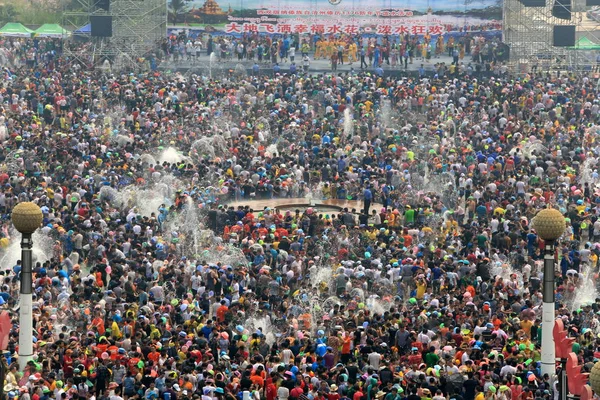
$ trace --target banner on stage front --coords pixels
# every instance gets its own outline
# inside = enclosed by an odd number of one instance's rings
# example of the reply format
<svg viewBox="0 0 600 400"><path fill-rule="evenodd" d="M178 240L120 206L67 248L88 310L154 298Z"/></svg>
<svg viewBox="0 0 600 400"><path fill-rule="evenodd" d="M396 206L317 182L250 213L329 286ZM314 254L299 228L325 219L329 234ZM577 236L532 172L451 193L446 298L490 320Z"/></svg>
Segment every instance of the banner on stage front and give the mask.
<svg viewBox="0 0 600 400"><path fill-rule="evenodd" d="M369 2L354 0L181 0L168 0L169 24L171 28L197 30L216 34L220 33L236 35L259 33L266 34L304 34L308 33L326 35L352 34L401 35L408 34L415 35L498 31L502 29L502 0L465 0L461 1L427 0L384 0Z"/></svg>

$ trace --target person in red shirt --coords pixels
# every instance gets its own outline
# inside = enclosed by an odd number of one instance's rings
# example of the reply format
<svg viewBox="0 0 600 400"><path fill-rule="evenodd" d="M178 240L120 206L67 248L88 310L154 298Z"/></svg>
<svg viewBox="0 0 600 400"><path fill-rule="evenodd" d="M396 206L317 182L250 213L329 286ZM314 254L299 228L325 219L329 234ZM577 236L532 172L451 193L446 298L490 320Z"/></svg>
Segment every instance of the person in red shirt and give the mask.
<svg viewBox="0 0 600 400"><path fill-rule="evenodd" d="M349 251L347 248L343 247L342 247L338 250L338 259L341 260L345 260L349 253Z"/></svg>
<svg viewBox="0 0 600 400"><path fill-rule="evenodd" d="M296 385L290 392L290 398L293 399L299 399L300 397L304 392L302 388L302 385L303 381L299 379L298 381L297 379Z"/></svg>
<svg viewBox="0 0 600 400"><path fill-rule="evenodd" d="M413 347L411 351L411 354L408 359L410 365L418 365L422 363L423 361L422 356L418 349L419 348Z"/></svg>
<svg viewBox="0 0 600 400"><path fill-rule="evenodd" d="M69 378L73 376L73 360L72 355L73 351L71 349L67 349L64 356L63 361L63 371L65 378Z"/></svg>
<svg viewBox="0 0 600 400"><path fill-rule="evenodd" d="M353 399L351 400L362 400L364 396L364 393L361 391L363 390L361 387L360 389L356 391L353 395Z"/></svg>
<svg viewBox="0 0 600 400"><path fill-rule="evenodd" d="M277 387L275 383L275 378L277 374L274 370L270 375L269 379L267 380L266 391L266 400L275 400L277 397Z"/></svg>
<svg viewBox="0 0 600 400"><path fill-rule="evenodd" d="M334 384L330 386L330 391L328 395L327 396L327 400L339 400L340 398L340 396L338 392L337 393L338 388L337 385Z"/></svg>

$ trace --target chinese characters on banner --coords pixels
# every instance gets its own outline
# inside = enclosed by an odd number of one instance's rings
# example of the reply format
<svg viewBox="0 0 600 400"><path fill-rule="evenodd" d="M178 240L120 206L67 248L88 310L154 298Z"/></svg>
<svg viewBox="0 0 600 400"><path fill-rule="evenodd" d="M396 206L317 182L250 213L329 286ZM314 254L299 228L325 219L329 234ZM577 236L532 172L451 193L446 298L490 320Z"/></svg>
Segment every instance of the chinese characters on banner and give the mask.
<svg viewBox="0 0 600 400"><path fill-rule="evenodd" d="M270 33L285 34L296 33L301 34L305 33L320 34L357 34L360 32L371 33L381 35L402 35L406 34L415 35L423 35L427 33L434 35L444 34L447 30L444 25L402 25L380 24L370 27L366 27L362 28L356 24L329 23L325 24L316 23L304 24L300 23L296 24L281 23L277 24L232 22L225 26L225 32L233 34L258 32L261 33Z"/></svg>
<svg viewBox="0 0 600 400"><path fill-rule="evenodd" d="M289 10L283 9L279 10L271 9L256 10L258 16L265 15L300 16L357 16L368 17L372 16L377 17L409 17L413 16L413 12L409 10L329 10Z"/></svg>

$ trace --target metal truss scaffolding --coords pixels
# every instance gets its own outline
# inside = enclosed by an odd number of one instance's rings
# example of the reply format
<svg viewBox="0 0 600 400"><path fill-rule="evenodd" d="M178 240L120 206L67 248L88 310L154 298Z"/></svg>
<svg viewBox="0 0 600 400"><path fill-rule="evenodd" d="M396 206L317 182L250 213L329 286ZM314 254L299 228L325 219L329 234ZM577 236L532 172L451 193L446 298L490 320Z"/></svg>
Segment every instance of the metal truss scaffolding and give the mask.
<svg viewBox="0 0 600 400"><path fill-rule="evenodd" d="M553 26L558 25L571 25L570 21L556 18L552 15L552 9L555 0L546 0L546 7L525 7L520 0L504 0L503 18L504 24L504 42L510 47L510 64L516 72L525 73L537 68L538 71L546 71L558 67L565 62L566 49L553 46Z"/></svg>
<svg viewBox="0 0 600 400"><path fill-rule="evenodd" d="M599 52L592 48L594 44L600 46L600 18L592 21L590 12L586 12L585 0L573 0L571 5L572 11L570 20L556 18L551 14L556 0L546 0L545 7L525 7L522 2L528 0L503 0L504 42L510 47L510 65L512 70L518 73L562 71L577 72L589 71L594 69ZM570 47L555 47L553 41L553 32L556 25L574 25L576 29L576 44L583 38L588 48L575 49Z"/></svg>
<svg viewBox="0 0 600 400"><path fill-rule="evenodd" d="M90 17L97 16L112 17L112 37L103 38L95 37L90 37L90 45L85 52L80 51L81 46L65 46L67 54L72 59L87 65L106 65L107 61L113 70L139 70L145 62L141 61L158 48L159 44L166 36L167 6L166 0L110 0L109 10L105 10L98 7L98 0L78 0L78 10L63 10L63 25L73 27L74 21L90 23Z"/></svg>

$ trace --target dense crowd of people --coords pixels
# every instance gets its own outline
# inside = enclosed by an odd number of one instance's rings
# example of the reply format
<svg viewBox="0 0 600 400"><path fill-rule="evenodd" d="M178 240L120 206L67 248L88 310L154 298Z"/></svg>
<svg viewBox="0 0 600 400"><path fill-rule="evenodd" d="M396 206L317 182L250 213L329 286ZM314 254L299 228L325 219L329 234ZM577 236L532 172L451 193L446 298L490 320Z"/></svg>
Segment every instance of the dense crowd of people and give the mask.
<svg viewBox="0 0 600 400"><path fill-rule="evenodd" d="M191 74L111 73L76 67L59 57L2 70L0 128L0 176L1 248L4 266L0 297L13 322L6 356L5 396L25 400L69 399L364 400L512 400L549 399L556 396L553 376L542 375L540 367L541 269L543 242L529 224L539 210L551 206L564 213L566 232L558 242L556 312L579 345L574 350L585 369L598 359L600 298L596 298L600 229L597 159L599 107L597 77L539 72L515 76L504 71L482 80L465 71L459 75L442 73L426 78L385 78L366 73L209 77ZM44 222L34 237L34 359L23 365L18 356L19 239L10 222L11 209L21 201L33 201L42 208ZM320 201L331 198L349 206L340 210L322 207ZM314 206L277 206L286 202Z"/></svg>
<svg viewBox="0 0 600 400"><path fill-rule="evenodd" d="M213 53L219 61L237 60L255 62L260 65L265 64L299 65L311 56L313 60L325 59L331 62L333 66L356 63L357 69L369 69L384 66L400 69L408 69L408 65L416 61L427 62L438 59L446 55L452 58L452 64L458 65L465 62L475 65L498 64L508 60L508 51L497 35L481 32L470 32L462 36L425 34L421 36L408 34L384 36L349 35L290 35L268 36L250 33L236 36L221 35L215 36L208 34L195 36L183 29L167 37L161 45L161 49L167 60L195 62Z"/></svg>

